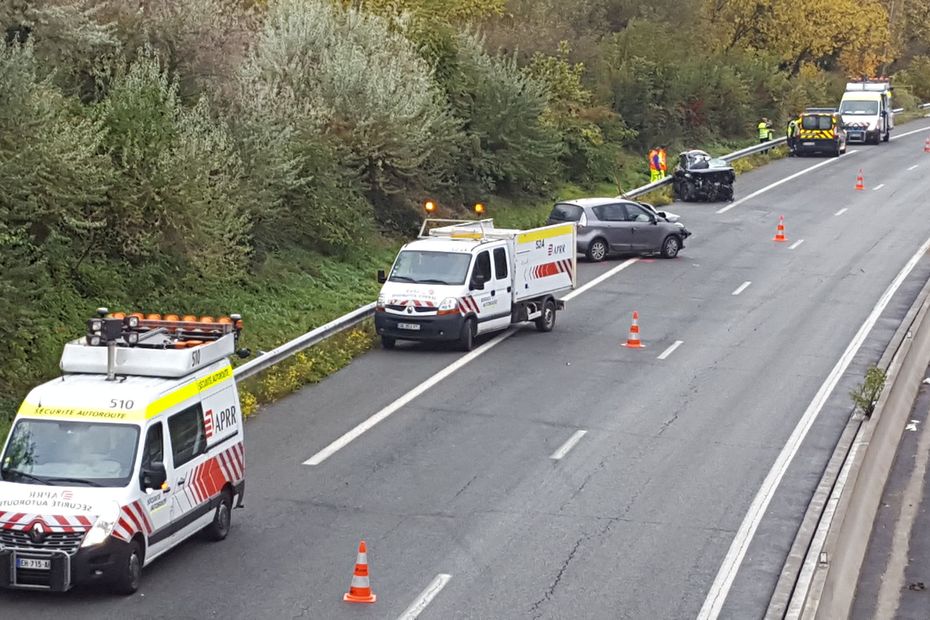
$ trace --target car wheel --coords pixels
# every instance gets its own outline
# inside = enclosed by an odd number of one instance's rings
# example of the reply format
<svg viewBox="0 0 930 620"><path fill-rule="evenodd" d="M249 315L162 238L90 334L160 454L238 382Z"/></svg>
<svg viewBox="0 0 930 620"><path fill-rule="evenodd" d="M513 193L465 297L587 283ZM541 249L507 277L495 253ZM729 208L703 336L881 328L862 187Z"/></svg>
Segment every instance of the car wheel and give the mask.
<svg viewBox="0 0 930 620"><path fill-rule="evenodd" d="M590 244L586 253L587 259L592 262L598 262L602 261L606 258L608 249L606 241L600 238L595 238Z"/></svg>
<svg viewBox="0 0 930 620"><path fill-rule="evenodd" d="M476 327L477 324L475 318L468 318L463 325L459 341L460 348L465 352L469 352L473 350L475 345Z"/></svg>
<svg viewBox="0 0 930 620"><path fill-rule="evenodd" d="M396 344L396 339L392 337L386 336L382 336L381 339L382 348L386 350L391 350L395 348Z"/></svg>
<svg viewBox="0 0 930 620"><path fill-rule="evenodd" d="M669 235L663 242L661 250L661 257L668 259L675 258L678 254L681 248L681 240L675 235Z"/></svg>
<svg viewBox="0 0 930 620"><path fill-rule="evenodd" d="M556 319L556 305L553 299L549 299L545 301L542 311L542 315L535 322L536 329L540 332L551 332L554 327Z"/></svg>
<svg viewBox="0 0 930 620"><path fill-rule="evenodd" d="M231 525L232 494L227 490L222 493L220 501L215 510L213 521L204 530L208 539L214 541L220 541L225 539L228 535Z"/></svg>
<svg viewBox="0 0 930 620"><path fill-rule="evenodd" d="M129 548L125 556L122 561L122 565L113 585L114 592L124 595L130 595L135 593L139 588L141 581L143 559L141 545L136 539L129 543Z"/></svg>

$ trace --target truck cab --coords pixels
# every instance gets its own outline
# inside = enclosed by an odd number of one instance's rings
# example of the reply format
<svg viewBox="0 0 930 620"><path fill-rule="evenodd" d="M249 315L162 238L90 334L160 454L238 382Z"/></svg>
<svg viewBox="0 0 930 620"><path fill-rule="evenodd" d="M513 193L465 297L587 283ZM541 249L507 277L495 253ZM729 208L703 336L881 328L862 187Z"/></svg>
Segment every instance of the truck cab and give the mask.
<svg viewBox="0 0 930 620"><path fill-rule="evenodd" d="M383 285L376 304L375 323L384 348L393 348L397 340L458 342L464 349L471 350L477 335L505 329L515 322L536 321L539 330L549 331L554 324L556 311L563 305L553 294L574 287L576 267L574 251L576 230L574 223L523 231L494 228L492 220L476 222L445 220L426 220L417 240L408 243L399 252L389 273L379 273L379 280ZM426 230L432 223L441 225Z"/></svg>
<svg viewBox="0 0 930 620"><path fill-rule="evenodd" d="M894 116L892 105L892 88L888 80L863 80L848 83L840 104L839 111L850 143L871 143L878 144L889 141L890 133L894 126Z"/></svg>
<svg viewBox="0 0 930 620"><path fill-rule="evenodd" d="M199 531L218 541L229 533L231 508L242 505L245 472L241 408L229 356L235 352L241 321L236 315L216 321L209 317L173 317L109 314L105 310L89 321L86 337L65 344L60 363L63 376L34 388L21 404L0 458L0 587L62 592L80 584L105 584L126 595L138 589L143 567Z"/></svg>

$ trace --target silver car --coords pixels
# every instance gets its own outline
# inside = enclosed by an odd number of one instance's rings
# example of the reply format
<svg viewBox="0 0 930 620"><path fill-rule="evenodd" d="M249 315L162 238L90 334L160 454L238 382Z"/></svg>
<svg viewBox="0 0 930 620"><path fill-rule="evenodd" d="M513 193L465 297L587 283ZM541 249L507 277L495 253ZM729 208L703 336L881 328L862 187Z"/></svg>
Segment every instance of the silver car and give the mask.
<svg viewBox="0 0 930 620"><path fill-rule="evenodd" d="M658 211L650 205L617 198L585 198L558 202L548 218L548 224L577 222L577 250L593 262L601 261L611 254L659 254L665 258L675 258L684 246L684 241L692 234L678 221L678 216Z"/></svg>

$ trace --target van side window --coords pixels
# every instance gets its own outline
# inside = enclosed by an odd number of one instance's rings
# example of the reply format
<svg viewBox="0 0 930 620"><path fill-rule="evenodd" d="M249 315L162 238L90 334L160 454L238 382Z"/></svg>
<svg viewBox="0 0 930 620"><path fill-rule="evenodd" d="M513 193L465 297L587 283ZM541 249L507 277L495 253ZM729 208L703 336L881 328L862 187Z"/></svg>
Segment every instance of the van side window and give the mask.
<svg viewBox="0 0 930 620"><path fill-rule="evenodd" d="M473 274L473 278L478 274L483 274L485 282L489 282L492 279L490 253L487 251L483 251L478 256L476 260Z"/></svg>
<svg viewBox="0 0 930 620"><path fill-rule="evenodd" d="M168 420L169 431L174 462L174 467L179 467L199 455L205 452L207 445L201 404L199 403L171 416Z"/></svg>
<svg viewBox="0 0 930 620"><path fill-rule="evenodd" d="M163 426L159 421L148 429L142 455L142 468L148 468L155 462L164 463L164 449Z"/></svg>
<svg viewBox="0 0 930 620"><path fill-rule="evenodd" d="M494 265L497 279L505 279L508 275L508 268L506 252L505 248L496 248L494 251Z"/></svg>

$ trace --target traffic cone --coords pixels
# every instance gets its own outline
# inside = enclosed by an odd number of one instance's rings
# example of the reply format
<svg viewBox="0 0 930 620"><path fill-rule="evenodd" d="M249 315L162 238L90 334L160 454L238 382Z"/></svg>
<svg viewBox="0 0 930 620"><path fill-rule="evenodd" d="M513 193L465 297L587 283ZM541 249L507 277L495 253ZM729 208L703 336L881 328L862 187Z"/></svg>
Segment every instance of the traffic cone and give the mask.
<svg viewBox="0 0 930 620"><path fill-rule="evenodd" d="M778 223L775 236L773 240L777 242L784 242L788 240L785 235L784 216L780 216L779 219L779 223Z"/></svg>
<svg viewBox="0 0 930 620"><path fill-rule="evenodd" d="M924 148L924 152L926 153L930 153L930 137L928 137L925 142Z"/></svg>
<svg viewBox="0 0 930 620"><path fill-rule="evenodd" d="M864 183L864 179L862 169L860 169L858 173L857 178L855 189L857 191L863 191L865 188Z"/></svg>
<svg viewBox="0 0 930 620"><path fill-rule="evenodd" d="M376 597L372 592L370 586L367 559L367 553L365 541L361 541L359 546L357 560L349 592L344 595L343 600L347 602L356 603L375 603Z"/></svg>
<svg viewBox="0 0 930 620"><path fill-rule="evenodd" d="M638 312L634 311L628 339L626 343L621 345L628 348L645 348L645 347L640 340L639 334L638 317Z"/></svg>

